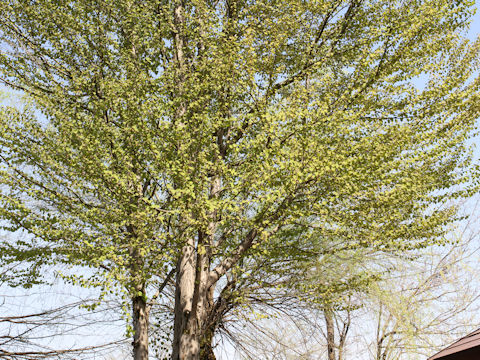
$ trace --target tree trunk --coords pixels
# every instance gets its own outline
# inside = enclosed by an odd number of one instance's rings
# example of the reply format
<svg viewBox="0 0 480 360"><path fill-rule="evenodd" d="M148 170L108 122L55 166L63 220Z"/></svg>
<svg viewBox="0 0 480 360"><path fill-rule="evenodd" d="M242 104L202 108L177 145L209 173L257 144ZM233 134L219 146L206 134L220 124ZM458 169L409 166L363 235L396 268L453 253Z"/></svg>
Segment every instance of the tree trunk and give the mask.
<svg viewBox="0 0 480 360"><path fill-rule="evenodd" d="M172 360L200 360L201 344L205 344L206 324L210 306L209 297L211 293L208 288L209 259L204 251L194 251L194 243L192 239L183 249L183 253L178 265L175 304L174 336L172 356ZM199 235L199 248L204 242L204 237Z"/></svg>
<svg viewBox="0 0 480 360"><path fill-rule="evenodd" d="M214 353L212 343L214 334L214 330L208 329L201 342L200 353L200 360L216 360L216 357Z"/></svg>
<svg viewBox="0 0 480 360"><path fill-rule="evenodd" d="M196 344L188 344L185 339L192 330L188 328L190 317L192 310L192 304L194 291L195 271L195 262L193 241L190 241L182 250L182 255L178 263L177 270L175 296L174 319L174 335L172 355L172 360L184 360L181 354L186 354L187 350L192 346L196 348Z"/></svg>
<svg viewBox="0 0 480 360"><path fill-rule="evenodd" d="M134 333L133 346L133 350L134 360L148 360L148 338L149 316L147 306L144 297L138 296L133 299L133 327Z"/></svg>
<svg viewBox="0 0 480 360"><path fill-rule="evenodd" d="M351 318L350 309L347 309L347 319L344 321L342 330L339 337L340 337L338 347L338 360L343 360L344 358L344 350L347 336L350 328L351 322Z"/></svg>
<svg viewBox="0 0 480 360"><path fill-rule="evenodd" d="M334 331L333 312L328 308L324 310L324 314L326 322L327 334L327 346L328 360L335 360L335 344Z"/></svg>
<svg viewBox="0 0 480 360"><path fill-rule="evenodd" d="M212 344L218 322L214 307L214 302L213 298L214 294L213 287L207 290L207 312L206 321L204 324L203 338L201 339L200 356L200 360L217 360L213 350L213 344Z"/></svg>

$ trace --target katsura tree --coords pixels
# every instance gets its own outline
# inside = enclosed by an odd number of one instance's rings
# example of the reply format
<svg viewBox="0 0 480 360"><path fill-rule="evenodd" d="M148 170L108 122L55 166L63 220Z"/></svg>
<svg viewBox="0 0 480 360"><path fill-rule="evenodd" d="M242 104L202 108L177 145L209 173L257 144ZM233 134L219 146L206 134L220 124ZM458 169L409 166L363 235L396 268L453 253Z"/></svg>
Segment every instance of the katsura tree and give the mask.
<svg viewBox="0 0 480 360"><path fill-rule="evenodd" d="M148 359L149 312L174 275L175 301L172 359L197 359L205 354L211 340L206 321L229 288L231 278L249 277L250 265L270 257L280 264L303 254L318 255L290 244L288 234L298 232L306 245L321 241L332 251L370 248L379 251L401 251L431 245L455 216L455 208L441 205L453 197L465 195L465 184L473 184L465 145L478 116L477 45L461 38L473 11L471 1L423 0L397 1L211 0L105 0L7 0L0 3L0 80L27 95L29 102L23 109L4 106L0 114L1 204L2 228L12 232L22 230L31 236L18 242L14 237L1 245L4 262L23 261L33 265L25 277L41 274L41 264L65 263L89 268L87 279L79 271L72 281L123 293L131 304L134 359ZM419 79L427 79L424 88L417 86Z"/></svg>

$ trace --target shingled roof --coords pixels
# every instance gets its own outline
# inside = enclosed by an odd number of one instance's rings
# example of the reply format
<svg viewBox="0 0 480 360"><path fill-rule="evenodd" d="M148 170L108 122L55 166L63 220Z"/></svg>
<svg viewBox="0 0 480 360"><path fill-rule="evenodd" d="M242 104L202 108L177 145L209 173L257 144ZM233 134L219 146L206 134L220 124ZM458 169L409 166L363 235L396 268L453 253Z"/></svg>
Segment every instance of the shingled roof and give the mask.
<svg viewBox="0 0 480 360"><path fill-rule="evenodd" d="M462 338L461 338L452 344L428 359L429 360L435 360L439 359L444 360L475 360L480 359L480 328Z"/></svg>

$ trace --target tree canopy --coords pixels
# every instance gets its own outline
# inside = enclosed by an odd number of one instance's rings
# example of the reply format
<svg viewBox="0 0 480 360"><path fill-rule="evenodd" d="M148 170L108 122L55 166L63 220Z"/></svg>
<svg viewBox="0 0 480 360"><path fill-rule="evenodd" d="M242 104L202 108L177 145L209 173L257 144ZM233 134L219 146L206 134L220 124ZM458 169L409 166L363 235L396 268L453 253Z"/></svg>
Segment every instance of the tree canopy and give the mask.
<svg viewBox="0 0 480 360"><path fill-rule="evenodd" d="M425 0L349 0L339 1L157 0L97 1L5 0L0 5L0 80L28 96L31 102L22 109L3 105L0 115L0 213L3 229L30 233L29 239L2 242L3 261L28 261L37 265L60 262L90 267L95 274L88 279L75 278L79 283L122 288L132 303L135 360L148 358L148 318L155 287L163 288L175 273L175 320L172 359L197 359L206 345L205 324L216 302L222 302L222 287L231 285L226 275L249 277L249 266L260 258L275 259L274 265L303 256L318 257L331 252L370 248L380 251L400 251L424 247L438 240L456 212L446 201L465 194L465 184L473 184L465 142L472 133L478 113L477 53L478 45L461 37L473 12L471 1ZM420 79L427 79L424 88L417 86Z"/></svg>

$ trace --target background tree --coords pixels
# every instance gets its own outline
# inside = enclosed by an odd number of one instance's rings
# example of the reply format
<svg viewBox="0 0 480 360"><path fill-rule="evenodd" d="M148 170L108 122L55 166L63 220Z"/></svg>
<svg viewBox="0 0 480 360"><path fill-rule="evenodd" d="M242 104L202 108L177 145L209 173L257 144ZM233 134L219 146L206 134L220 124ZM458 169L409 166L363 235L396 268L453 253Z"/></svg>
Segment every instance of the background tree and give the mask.
<svg viewBox="0 0 480 360"><path fill-rule="evenodd" d="M477 45L460 38L472 11L470 1L317 1L129 1L48 1L10 0L0 3L1 81L30 95L33 104L22 111L9 107L2 108L0 128L2 203L0 214L8 231L24 230L32 236L27 241L3 243L4 262L30 261L37 270L42 264L59 262L90 267L95 275L74 281L124 293L131 303L134 359L148 358L149 311L165 282L175 273L175 315L172 359L197 359L211 340L207 321L229 287L228 277L247 276L251 265L277 251L277 245L284 244L277 260L295 258L301 247L287 246L288 234L295 231L306 245L320 241L330 252L368 248L387 251L421 248L435 242L455 213L455 208L434 206L462 193L458 189L470 179L464 144L478 115L478 81L467 82L477 69ZM430 78L424 90L417 90L412 81L422 73Z"/></svg>
<svg viewBox="0 0 480 360"><path fill-rule="evenodd" d="M370 341L372 360L392 360L431 356L438 349L468 333L479 322L475 314L478 310L479 290L477 286L477 275L467 267L472 260L470 250L463 245L453 247L445 252L425 253L413 263L397 263L397 270L372 289L367 307L376 324L375 340Z"/></svg>
<svg viewBox="0 0 480 360"><path fill-rule="evenodd" d="M369 281L365 287L357 289L341 302L337 301L335 309L315 306L318 302L305 302L303 308L297 304L295 311L265 320L258 320L244 330L245 354L242 358L256 358L269 359L269 353L280 359L353 359L394 360L426 358L478 326L478 310L479 302L478 275L475 269L478 258L478 220L473 212L463 230L456 229L448 236L457 240L447 245L414 252L408 258L383 255L380 260L384 263L380 267L377 259L371 259L368 268L391 269L373 281ZM337 292L336 300L341 298Z"/></svg>

